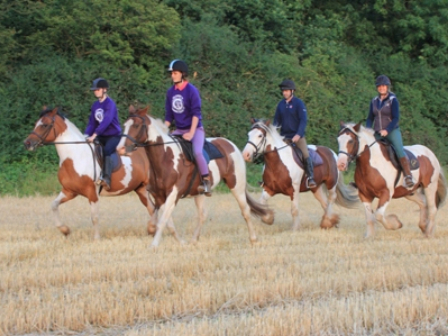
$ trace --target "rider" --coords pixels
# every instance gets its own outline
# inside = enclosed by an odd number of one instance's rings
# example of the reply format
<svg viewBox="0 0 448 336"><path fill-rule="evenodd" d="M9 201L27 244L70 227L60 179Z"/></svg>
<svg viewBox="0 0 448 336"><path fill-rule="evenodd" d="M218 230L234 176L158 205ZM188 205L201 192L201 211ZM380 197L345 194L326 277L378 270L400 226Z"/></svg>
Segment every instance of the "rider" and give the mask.
<svg viewBox="0 0 448 336"><path fill-rule="evenodd" d="M402 137L399 125L400 114L399 109L399 103L394 93L390 91L391 81L386 75L381 75L376 78L375 83L379 95L372 99L369 112L366 123L366 127L375 129L375 139L385 138L391 142L396 152L403 170L405 187L412 188L414 184L410 170L409 162L404 151Z"/></svg>
<svg viewBox="0 0 448 336"><path fill-rule="evenodd" d="M279 85L284 98L278 103L274 118L274 125L281 128L279 133L287 139L290 139L294 145L300 149L303 155L305 166L305 171L308 178L308 184L309 188L315 188L317 185L314 179L313 163L310 157L305 136L305 131L307 124L307 111L304 102L300 99L294 96L294 91L296 90L295 83L289 79L285 79Z"/></svg>
<svg viewBox="0 0 448 336"><path fill-rule="evenodd" d="M183 139L192 142L194 155L197 165L202 177L203 184L198 187L198 191L205 194L207 196L211 196L211 185L208 167L207 163L203 155L203 149L205 138L205 132L202 124L201 103L201 99L198 89L187 80L188 72L188 66L183 60L175 59L169 65L168 71L171 73L171 78L174 84L167 92L165 106L165 124L169 127L174 120L176 127L172 134L175 135L182 135Z"/></svg>
<svg viewBox="0 0 448 336"><path fill-rule="evenodd" d="M87 141L92 143L96 138L103 147L103 155L104 159L101 179L101 183L106 190L109 190L111 181L112 165L111 155L115 152L117 146L121 138L121 129L118 117L118 110L114 101L108 96L107 92L109 88L108 82L103 78L98 78L93 81L91 89L98 100L92 104L89 122L84 133L87 137Z"/></svg>

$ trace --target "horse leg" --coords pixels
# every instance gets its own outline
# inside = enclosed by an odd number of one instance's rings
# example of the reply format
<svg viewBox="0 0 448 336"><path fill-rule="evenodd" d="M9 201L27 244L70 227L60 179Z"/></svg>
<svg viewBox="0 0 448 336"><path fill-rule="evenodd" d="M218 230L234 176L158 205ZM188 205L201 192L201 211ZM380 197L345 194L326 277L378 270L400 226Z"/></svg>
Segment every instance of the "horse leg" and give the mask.
<svg viewBox="0 0 448 336"><path fill-rule="evenodd" d="M427 210L427 214L426 223L427 221L426 229L424 233L426 237L430 237L434 234L435 228L435 219L437 211L436 199L437 187L437 182L433 183L432 183L426 188L424 188L424 192L426 197Z"/></svg>
<svg viewBox="0 0 448 336"><path fill-rule="evenodd" d="M149 196L149 194L146 188L146 185L143 185L138 188L135 191L139 198L141 202L146 208L148 212L150 218L147 223L147 231L149 235L154 235L156 231L156 221L153 220L158 218L154 216L156 216L156 211L153 203Z"/></svg>
<svg viewBox="0 0 448 336"><path fill-rule="evenodd" d="M407 199L416 203L417 203L420 209L420 216L419 227L423 234L424 233L425 233L427 227L427 223L428 209L426 202L426 198L421 189L416 189L412 195L405 196L406 198Z"/></svg>
<svg viewBox="0 0 448 336"><path fill-rule="evenodd" d="M293 221L292 230L295 231L299 230L300 228L299 206L299 190L300 186L294 190L293 197L291 201L291 213Z"/></svg>
<svg viewBox="0 0 448 336"><path fill-rule="evenodd" d="M195 203L197 208L198 218L198 223L194 231L193 236L191 241L194 245L198 241L202 227L206 217L206 212L204 207L205 195L199 195L194 198Z"/></svg>
<svg viewBox="0 0 448 336"><path fill-rule="evenodd" d="M54 215L55 221L55 225L64 236L68 236L70 233L70 228L67 226L62 224L61 222L58 208L60 204L64 203L76 197L77 195L68 191L63 189L59 194L53 201L51 207Z"/></svg>
<svg viewBox="0 0 448 336"><path fill-rule="evenodd" d="M94 233L94 240L99 240L100 238L99 227L98 222L99 224L99 199L95 200L97 201L89 200L89 201L91 208L91 219L93 227Z"/></svg>
<svg viewBox="0 0 448 336"><path fill-rule="evenodd" d="M252 222L251 213L250 207L247 201L246 194L246 187L245 185L241 187L237 185L235 188L231 189L231 191L237 202L240 208L242 215L246 222L248 229L250 242L253 243L257 242L257 238L254 227ZM260 203L266 204L268 198L271 196L263 190ZM243 184L241 182L240 186Z"/></svg>
<svg viewBox="0 0 448 336"><path fill-rule="evenodd" d="M366 221L367 227L364 236L366 239L374 236L375 232L375 218L372 207L372 203L373 199L369 197L364 196L361 192L359 192L359 196L364 206L365 210Z"/></svg>
<svg viewBox="0 0 448 336"><path fill-rule="evenodd" d="M314 193L314 197L319 201L324 211L321 222L320 227L324 229L329 229L338 224L339 220L339 216L336 214L332 214L332 208L335 201L337 195L336 192L336 187L334 187L328 191L328 197L324 189L323 184L321 184Z"/></svg>
<svg viewBox="0 0 448 336"><path fill-rule="evenodd" d="M375 212L375 216L376 220L383 224L385 229L389 230L393 230L400 229L403 225L396 215L393 214L386 216L385 215L386 210L391 198L391 194L389 190L385 190L380 197L378 207Z"/></svg>
<svg viewBox="0 0 448 336"><path fill-rule="evenodd" d="M169 195L166 200L164 206L162 215L158 222L157 227L156 233L154 237L154 239L151 245L153 247L157 247L159 244L165 227L169 221L172 213L176 204L177 192L176 187Z"/></svg>

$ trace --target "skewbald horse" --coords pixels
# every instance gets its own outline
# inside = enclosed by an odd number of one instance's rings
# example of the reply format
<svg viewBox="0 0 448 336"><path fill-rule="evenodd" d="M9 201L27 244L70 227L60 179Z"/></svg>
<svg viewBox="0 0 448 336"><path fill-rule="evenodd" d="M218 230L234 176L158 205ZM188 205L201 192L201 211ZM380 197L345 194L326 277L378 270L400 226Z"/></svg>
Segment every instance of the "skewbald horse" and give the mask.
<svg viewBox="0 0 448 336"><path fill-rule="evenodd" d="M404 197L418 204L420 208L420 217L419 226L422 232L428 237L433 235L435 228L435 215L446 199L447 195L447 184L439 162L434 153L426 147L421 145L405 146L405 149L412 153L418 161L420 168L411 172L416 185L411 189L405 188L403 184L403 174L393 166L388 152L384 145L377 142L374 136L374 130L362 127L361 122L355 125L354 123L345 124L341 122L341 127L338 137L339 148L338 163L338 168L342 171L346 170L350 162L356 161L356 166L354 179L358 189L359 196L364 205L367 225L365 236L367 238L374 235L374 228L375 220L379 221L388 230L400 229L403 225L396 215L385 215L386 209L392 198L399 198ZM372 202L375 198L379 199L377 209L373 211Z"/></svg>
<svg viewBox="0 0 448 336"><path fill-rule="evenodd" d="M310 145L308 147L315 150L323 160L323 164L314 167L314 178L318 186L312 190L307 187L304 171L294 160L293 148L284 142L284 138L279 134L276 128L267 121L252 119L252 127L248 134L248 141L243 151L243 158L249 162L264 154L263 185L263 190L260 201L265 205L269 198L279 193L289 196L291 200L291 211L293 219L293 230L298 230L300 226L299 211L299 193L311 190L314 196L320 203L324 211L320 226L326 230L338 225L339 216L332 211L334 202L347 208L356 208L359 202L356 192L344 184L342 177L337 168L335 153L327 147Z"/></svg>
<svg viewBox="0 0 448 336"><path fill-rule="evenodd" d="M151 175L150 193L154 197L156 210L164 204L163 212L158 221L156 233L152 245L154 247L159 245L165 225L180 197L190 196L194 197L199 217L198 224L194 232L192 240L193 244L198 240L205 217L204 205L205 195L199 194L197 188L201 182L199 174L195 172L196 165L187 160L180 147L179 142L169 135L168 129L162 120L154 118L147 114L148 108L132 111L124 125L124 136L126 136L126 152L134 150L140 146L144 146L150 163ZM270 224L273 218L273 212L263 205L255 201L247 192L246 175L246 167L240 151L233 143L224 138L208 138L206 139L218 148L224 157L210 161L209 167L212 189L217 186L220 181L224 181L237 201L248 228L250 241L256 243L257 239L251 218L251 213L261 218L263 222Z"/></svg>
<svg viewBox="0 0 448 336"><path fill-rule="evenodd" d="M100 238L98 225L99 219L99 197L100 187L95 182L101 170L94 153L93 144L87 143L83 135L77 127L65 117L58 113L58 109L48 109L44 107L34 129L24 142L26 149L32 151L42 145L55 144L60 161L59 165L58 178L63 189L52 203L52 209L55 216L55 226L66 236L70 234L70 228L61 223L58 209L59 205L81 195L87 198L91 207L91 218L93 226L95 240ZM148 233L154 225L151 221L154 213L154 206L147 191L147 186L149 182L149 162L143 149L139 149L127 157L121 157L122 164L120 168L113 172L110 191L101 190L101 195L110 196L123 195L132 191L136 192L141 202L146 208L150 216L148 223Z"/></svg>

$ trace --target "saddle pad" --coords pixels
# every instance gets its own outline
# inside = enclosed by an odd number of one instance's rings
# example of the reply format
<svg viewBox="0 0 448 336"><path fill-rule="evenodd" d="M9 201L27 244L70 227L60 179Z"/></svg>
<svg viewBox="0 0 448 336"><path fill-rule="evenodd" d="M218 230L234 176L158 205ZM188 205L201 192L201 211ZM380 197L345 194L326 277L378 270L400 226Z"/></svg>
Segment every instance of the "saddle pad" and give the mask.
<svg viewBox="0 0 448 336"><path fill-rule="evenodd" d="M223 155L215 145L214 145L210 142L206 140L205 139L203 150L204 157L208 163L212 160L220 158L224 157L223 156ZM179 136L175 136L181 146L182 150L182 151L187 159L188 160L192 162L196 162L195 161L193 153L192 144L190 141L185 140Z"/></svg>
<svg viewBox="0 0 448 336"><path fill-rule="evenodd" d="M296 163L303 169L304 169L303 157L303 153L302 152L297 146L293 145L292 146L293 152L293 156ZM319 166L323 164L323 160L321 156L315 150L308 147L309 154L314 166L315 167Z"/></svg>

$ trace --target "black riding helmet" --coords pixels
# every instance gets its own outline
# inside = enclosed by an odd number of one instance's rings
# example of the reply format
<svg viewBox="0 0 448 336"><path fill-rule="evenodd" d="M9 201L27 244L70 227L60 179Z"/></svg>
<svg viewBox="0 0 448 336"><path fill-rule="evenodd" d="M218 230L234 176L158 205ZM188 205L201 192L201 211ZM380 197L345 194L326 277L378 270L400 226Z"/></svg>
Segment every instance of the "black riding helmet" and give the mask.
<svg viewBox="0 0 448 336"><path fill-rule="evenodd" d="M109 85L107 81L103 78L98 78L93 81L92 86L90 89L91 90L96 90L101 88L108 89L109 89Z"/></svg>
<svg viewBox="0 0 448 336"><path fill-rule="evenodd" d="M381 85L391 86L391 82L389 78L385 75L381 75L376 78L375 83L376 87L380 86Z"/></svg>
<svg viewBox="0 0 448 336"><path fill-rule="evenodd" d="M293 81L289 79L284 79L279 85L279 86L282 91L285 90L296 90L295 84L294 81Z"/></svg>
<svg viewBox="0 0 448 336"><path fill-rule="evenodd" d="M188 74L188 68L187 64L183 61L178 59L175 59L170 63L168 69L166 70L170 72L174 71L178 71L182 72L184 76L187 76Z"/></svg>

